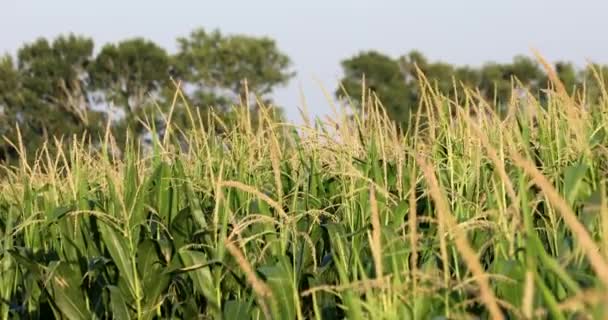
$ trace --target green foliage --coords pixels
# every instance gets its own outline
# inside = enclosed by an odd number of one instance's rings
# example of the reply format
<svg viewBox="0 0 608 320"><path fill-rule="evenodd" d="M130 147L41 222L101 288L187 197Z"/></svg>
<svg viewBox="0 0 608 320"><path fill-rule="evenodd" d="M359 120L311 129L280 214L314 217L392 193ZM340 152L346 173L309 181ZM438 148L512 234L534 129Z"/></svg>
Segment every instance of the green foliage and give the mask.
<svg viewBox="0 0 608 320"><path fill-rule="evenodd" d="M214 105L225 108L233 104L239 104L239 99L253 98L257 96L263 98L277 86L286 84L293 74L289 69L291 63L289 57L279 51L274 40L264 37L259 38L242 35L223 36L219 31L207 32L203 29L197 29L187 37L178 38L179 50L175 58L176 70L185 81L198 89L192 97L197 105ZM253 95L247 98L243 79L247 79L247 88Z"/></svg>
<svg viewBox="0 0 608 320"><path fill-rule="evenodd" d="M136 38L122 41L116 44L108 44L104 46L88 69L90 77L90 90L96 97L97 102L107 106L112 106L124 112L124 117L115 124L115 133L120 141L124 141L128 132L131 137L137 137L145 130L137 119L143 119L144 114L148 113L156 107L157 103L162 103L167 99L163 95L163 90L170 87L169 71L170 67L170 58L167 52L156 44L141 38ZM153 119L154 123L160 119Z"/></svg>
<svg viewBox="0 0 608 320"><path fill-rule="evenodd" d="M12 63L10 59L4 58L2 67L0 94L4 111L3 122L11 125L3 129L5 135L16 141L16 125L18 125L25 149L34 151L41 146L42 142L53 137L70 139L73 135L87 131L94 136L103 126L103 114L91 109L87 90L87 77L86 68L92 58L93 42L87 38L71 35L58 37L51 43L41 38L30 44L24 45L17 53L18 61L16 70L11 67ZM7 146L4 146L5 153L16 153Z"/></svg>
<svg viewBox="0 0 608 320"><path fill-rule="evenodd" d="M584 97L589 105L593 105L598 104L603 105L606 101L606 95L603 91L603 87L604 89L608 83L608 66L592 63L594 64L589 64L582 73L580 82L582 82L584 86L586 95Z"/></svg>
<svg viewBox="0 0 608 320"><path fill-rule="evenodd" d="M576 88L579 84L578 82L579 80L577 75L577 71L572 63L564 62L559 61L555 65L555 70L557 75L564 85L565 89L567 90L569 94L572 94Z"/></svg>
<svg viewBox="0 0 608 320"><path fill-rule="evenodd" d="M108 44L103 47L89 68L92 89L101 91L106 102L111 102L122 109L130 116L152 99L158 99L158 92L167 85L169 78L169 57L166 51L154 43L140 38L136 38L113 44Z"/></svg>
<svg viewBox="0 0 608 320"><path fill-rule="evenodd" d="M378 97L382 97L383 104L390 117L401 123L407 122L416 106L414 105L418 99L417 91L411 85L411 81L406 81L399 62L387 56L375 51L367 51L359 54L341 63L345 73L342 85L346 92L354 95L362 90L364 86L368 88L375 93ZM358 104L366 103L366 101L362 101L360 95L358 99ZM343 93L340 88L336 94Z"/></svg>
<svg viewBox="0 0 608 320"><path fill-rule="evenodd" d="M53 154L56 144L70 143L73 136L87 131L92 148L97 148L103 140L102 132L110 117L112 131L118 141L125 142L127 136L137 140L144 133L146 124L162 134L168 121L159 114L175 107L170 120L181 126L190 125L192 121L198 122L199 112L190 113L186 111L186 101L171 107L171 101L175 87L172 80L182 81L183 92L200 108L201 120L207 124L209 106L215 106L227 127L235 123L229 107L249 99L251 108L257 107L256 97L260 97L263 104L270 105L271 101L268 96L276 86L285 84L294 75L289 69L290 59L279 50L273 40L241 35L225 36L216 31L209 34L199 29L186 38L179 38L179 52L173 57L155 43L141 38L135 38L104 45L97 55L93 55L94 45L91 39L74 35L60 36L51 41L41 38L20 48L15 61L9 56L0 59L0 135L7 137L12 144L4 140L0 141L0 161L13 162L20 157L17 144L21 140L30 160L35 156L33 152L40 149L45 141L49 142L45 149ZM281 108L275 107L272 113L278 118L283 117ZM120 152L126 146L119 144ZM251 95L245 97L246 88Z"/></svg>
<svg viewBox="0 0 608 320"><path fill-rule="evenodd" d="M21 98L19 94L21 83L20 74L16 69L13 60L10 56L3 56L0 60L0 136L10 136L13 127L16 125L18 109L15 107L21 103ZM16 157L16 151L5 141L0 141L0 161L7 160L7 159Z"/></svg>
<svg viewBox="0 0 608 320"><path fill-rule="evenodd" d="M475 124L463 113L452 113L446 94L423 92L431 104L429 122L414 135L398 135L390 120L377 111L378 101L368 100L372 105L336 126L320 122L299 132L273 120L265 108L253 117L245 104L235 111L234 124L225 135L214 135L214 126L183 128L187 149L169 132L164 140L153 134L152 150L143 151L133 142L126 145L124 158L113 159L105 148L98 152L85 143L62 148L63 154L54 158L39 156L37 166L7 169L7 179L0 181L0 318L42 318L51 314L56 318L185 319L432 319L491 318L487 302L498 301L504 318L605 318L605 275L598 273L580 234L588 234L593 252L608 253L605 231L608 220L606 182L608 175L605 128L608 116L601 108L585 108L582 103L549 89L546 103L557 107L542 110L539 100L528 100L539 112L533 120L525 112L505 119L487 117ZM554 190L584 231L575 228L549 190ZM475 254L466 257L458 234ZM428 169L437 178L437 191L429 181ZM438 205L437 192L447 201L447 210ZM465 105L479 106L469 91ZM485 280L492 297L479 289ZM538 175L547 180L549 185L538 184ZM481 270L473 269L472 258L478 262ZM526 168L516 156L530 163ZM261 119L256 127L250 121Z"/></svg>
<svg viewBox="0 0 608 320"><path fill-rule="evenodd" d="M307 128L286 126L275 108L246 104L259 93L265 101L274 88L290 79L289 60L270 39L223 35L199 30L179 40L180 51L173 57L153 43L139 38L106 45L95 58L91 39L69 35L50 42L42 38L21 48L15 61L10 57L0 58L0 132L13 140L19 135L27 156L6 142L0 145L0 158L21 160L17 166L4 168L0 188L0 318L137 319L177 318L252 319L365 319L490 318L493 302L506 318L605 318L606 263L608 219L606 184L608 165L605 101L607 67L592 65L578 73L571 64L560 62L554 67L567 92L546 90L548 79L536 61L521 55L508 64L489 63L478 69L429 61L417 51L396 59L371 50L344 61L346 92L364 92L354 103L363 111L330 124L319 121ZM189 108L185 98L174 103L167 92L169 73L183 82L185 94L199 103L214 104L224 109L240 99L240 106L220 114ZM110 134L128 128L145 131L133 126L138 117L150 117L151 149L142 148L141 141ZM92 105L111 101L125 110L126 116L113 124L107 139L101 140L105 115ZM493 108L524 109L505 118L489 116L472 123L465 110L478 110L486 105L487 99ZM426 121L411 134L400 134L391 120L397 120L402 128L415 126L410 120L416 111ZM533 93L529 99L510 99L515 83ZM115 158L110 141L121 142L123 156ZM66 135L69 144L51 141L56 135ZM39 152L44 143L57 148L56 152ZM91 133L88 140L77 134L85 130ZM248 94L241 77L248 78ZM474 92L458 83L478 88Z"/></svg>
<svg viewBox="0 0 608 320"><path fill-rule="evenodd" d="M505 111L513 95L520 97L523 92L527 92L542 101L546 101L546 96L540 91L549 85L549 80L544 70L536 60L526 56L519 55L514 57L511 63L498 63L490 62L476 68L468 66L456 66L443 62L430 62L420 51L413 51L397 59L375 51L366 51L342 61L343 74L342 85L346 92L359 107L362 103L362 99L366 99L367 93L361 96L362 81L365 77L366 87L381 98L384 107L390 118L404 129L411 128L411 118L421 105L427 104L420 98L429 90L450 96L461 104L466 100L465 88L476 88L483 99L487 100L500 113ZM554 66L556 74L570 94L581 93L583 83L587 84L585 99L596 105L601 95L593 70L602 74L607 68L600 66L591 67L579 73L570 62L557 61ZM341 87L336 92L337 98L345 95ZM422 75L427 82L418 81ZM517 90L513 90L515 82Z"/></svg>

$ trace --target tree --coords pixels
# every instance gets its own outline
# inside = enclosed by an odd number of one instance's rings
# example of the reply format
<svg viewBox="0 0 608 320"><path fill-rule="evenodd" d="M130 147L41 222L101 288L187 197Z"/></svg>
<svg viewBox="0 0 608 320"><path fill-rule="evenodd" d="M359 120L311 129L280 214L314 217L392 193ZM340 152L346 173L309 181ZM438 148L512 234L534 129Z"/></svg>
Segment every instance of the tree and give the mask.
<svg viewBox="0 0 608 320"><path fill-rule="evenodd" d="M407 81L407 77L408 73L402 71L399 61L376 51L366 51L358 54L351 58L345 60L341 63L344 73L341 84L352 100L356 101L358 106L362 105L360 93L365 80L365 87L375 93L381 100L389 117L401 125L407 123L417 100L416 92L411 86L411 81ZM339 98L343 93L341 89L337 89L336 94Z"/></svg>
<svg viewBox="0 0 608 320"><path fill-rule="evenodd" d="M347 92L351 94L351 98L361 105L359 94L361 89L363 76L367 88L372 90L380 99L387 112L388 116L403 128L407 127L414 113L418 107L422 93L419 78L419 70L423 73L433 89L443 94L454 95L457 90L462 90L459 81L466 85L477 86L481 80L479 71L469 67L458 67L442 62L429 62L425 56L418 51L412 51L396 60L376 51L367 51L358 54L341 62L344 73L342 84ZM335 95L340 96L342 92L338 90ZM461 93L460 97L465 97Z"/></svg>
<svg viewBox="0 0 608 320"><path fill-rule="evenodd" d="M465 65L460 67L443 62L429 62L423 54L415 50L400 58L400 62L403 70L407 71L407 81L411 83L410 87L415 87L416 93L420 91L418 76L418 69L421 71L434 89L438 90L438 92L452 96L458 91L462 91L462 84L471 88L477 87L480 82L480 71ZM418 96L421 94L417 93Z"/></svg>
<svg viewBox="0 0 608 320"><path fill-rule="evenodd" d="M122 41L116 44L106 44L101 50L89 68L91 79L91 91L96 95L96 102L106 106L110 112L119 111L113 126L113 133L119 143L126 142L126 135L130 134L131 138L140 138L145 129L138 120L152 115L156 104L167 108L166 100L163 93L170 85L170 57L164 49L153 42L139 37ZM154 119L155 124L161 126L159 117Z"/></svg>
<svg viewBox="0 0 608 320"><path fill-rule="evenodd" d="M241 99L244 103L246 99L244 81L247 80L247 87L250 93L265 99L277 86L286 84L294 74L289 69L291 63L289 57L278 49L274 40L264 37L253 37L242 35L223 36L218 30L209 33L202 29L193 31L188 37L178 38L179 51L175 58L176 73L187 83L195 88L191 97L197 105L206 106L212 105L225 108Z"/></svg>
<svg viewBox="0 0 608 320"><path fill-rule="evenodd" d="M539 64L534 60L525 56L516 56L510 64L487 63L480 68L474 68L467 66L456 66L442 62L430 62L420 51L412 51L396 60L390 57L375 51L367 51L356 55L342 62L344 74L342 84L351 95L351 99L358 101L358 93L361 89L361 78L365 75L366 85L378 95L384 106L389 116L399 124L407 125L409 118L419 104L419 100L422 94L420 84L418 80L420 70L428 81L434 91L454 98L458 97L460 103L465 97L462 91L461 83L470 88L479 88L483 97L491 101L496 101L498 107L510 101L512 90L512 82L515 78L527 89L534 94L540 96L540 89L547 85L547 77ZM337 96L342 93L338 89Z"/></svg>
<svg viewBox="0 0 608 320"><path fill-rule="evenodd" d="M584 85L585 90L585 94L586 104L591 105L596 104L602 102L603 95L602 90L608 87L608 65L602 65L595 63L590 64L581 72L580 77L581 78L580 82Z"/></svg>
<svg viewBox="0 0 608 320"><path fill-rule="evenodd" d="M86 69L93 53L93 40L71 34L66 36L58 36L52 43L43 38L19 48L17 55L17 69L12 68L13 63L10 58L4 58L2 63L1 98L5 120L9 128L5 132L8 138L15 141L17 137L14 129L15 125L19 126L23 141L27 150L37 150L43 142L54 136L67 138L87 132L93 136L103 127L102 123L103 113L91 110L86 88L88 79Z"/></svg>
<svg viewBox="0 0 608 320"><path fill-rule="evenodd" d="M579 84L577 72L573 64L568 62L559 61L555 63L555 70L559 79L563 84L568 93L572 94L573 92Z"/></svg>
<svg viewBox="0 0 608 320"><path fill-rule="evenodd" d="M8 55L0 58L0 139L5 136L9 137L14 136L13 128L18 115L18 109L16 108L20 103L21 80L12 58ZM17 153L3 138L0 142L0 162L16 157Z"/></svg>
<svg viewBox="0 0 608 320"><path fill-rule="evenodd" d="M153 42L140 38L136 38L123 41L116 44L108 44L104 46L89 69L91 76L91 88L101 93L101 101L114 104L123 109L129 119L134 114L153 99L159 99L158 94L162 88L168 84L169 76L169 56L165 50Z"/></svg>
<svg viewBox="0 0 608 320"><path fill-rule="evenodd" d="M514 77L518 80L524 85L532 89L533 93L538 93L539 86L543 85L546 78L546 76L543 70L537 61L529 57L521 55L518 55L513 58L511 65L508 65L506 69L508 70L508 77Z"/></svg>
<svg viewBox="0 0 608 320"><path fill-rule="evenodd" d="M508 102L511 95L511 91L512 87L509 68L505 65L492 62L483 65L480 72L480 86L479 88L483 97L492 102L493 101L499 105Z"/></svg>
<svg viewBox="0 0 608 320"><path fill-rule="evenodd" d="M544 72L538 63L534 60L525 56L519 55L514 57L512 63L503 64L493 63L485 63L481 69L481 80L479 86L481 91L485 98L491 101L496 101L498 108L509 102L511 98L513 86L513 81L516 80L534 95L539 96L540 90L546 86L547 78Z"/></svg>

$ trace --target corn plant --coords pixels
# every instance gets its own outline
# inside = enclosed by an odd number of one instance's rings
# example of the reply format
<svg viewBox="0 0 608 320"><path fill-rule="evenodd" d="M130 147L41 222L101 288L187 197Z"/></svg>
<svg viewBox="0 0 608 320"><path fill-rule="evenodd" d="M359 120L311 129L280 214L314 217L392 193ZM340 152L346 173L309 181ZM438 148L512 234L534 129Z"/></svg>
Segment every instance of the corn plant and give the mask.
<svg viewBox="0 0 608 320"><path fill-rule="evenodd" d="M608 174L607 103L590 106L558 88L549 90L543 104L532 96L513 100L507 113L499 115L471 89L461 103L440 94L422 76L423 99L411 128L405 132L388 120L379 100L371 95L352 117L344 110L326 121L305 119L301 126L278 122L263 105L255 116L246 108L236 108L234 124L229 127L211 112L206 119L183 103L170 108L189 108L190 128L172 127L169 113L163 137L154 134L150 149L131 139L120 154L109 132L100 148L93 148L84 139L52 140L42 150L24 150L19 140L14 143L24 159L17 167L4 167L0 190L0 318L124 319L520 319L605 319L608 278L608 213L606 185ZM25 152L36 152L35 162L26 162ZM489 116L470 118L470 109Z"/></svg>

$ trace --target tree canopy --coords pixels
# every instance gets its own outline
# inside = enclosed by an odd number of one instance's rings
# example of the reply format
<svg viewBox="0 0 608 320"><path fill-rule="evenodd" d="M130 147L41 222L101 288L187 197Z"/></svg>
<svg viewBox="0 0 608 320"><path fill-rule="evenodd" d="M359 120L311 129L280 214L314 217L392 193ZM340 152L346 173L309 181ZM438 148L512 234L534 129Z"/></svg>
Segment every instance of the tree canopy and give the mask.
<svg viewBox="0 0 608 320"><path fill-rule="evenodd" d="M5 57L0 68L0 94L3 110L3 123L7 124L7 128L3 129L3 133L14 141L17 134L16 128L18 127L25 147L29 150L36 150L42 142L55 137L67 137L84 132L95 134L103 124L103 114L90 108L90 101L86 91L88 79L86 69L92 58L93 48L93 41L88 38L72 35L58 37L52 43L42 38L20 48L17 53L17 63L16 68L10 57ZM8 143L3 141L1 147L4 159L15 154Z"/></svg>
<svg viewBox="0 0 608 320"><path fill-rule="evenodd" d="M291 63L289 57L280 51L273 40L265 37L257 38L241 35L234 35L226 36L218 31L208 32L202 29L194 30L188 37L178 38L179 50L175 58L176 70L185 82L196 88L192 98L198 104L213 104L219 107L224 107L240 98L245 98L245 88L243 80L247 79L247 87L250 92L262 97L271 93L275 87L286 84L294 74L289 68Z"/></svg>
<svg viewBox="0 0 608 320"><path fill-rule="evenodd" d="M105 44L97 52L92 38L73 34L61 35L53 39L40 38L19 48L15 56L0 56L0 150L0 162L18 158L18 150L6 140L15 142L19 134L26 150L37 150L46 141L53 141L53 137L67 141L85 131L92 142L99 141L109 120L114 134L122 139L127 132L140 137L143 131L138 119L159 107L166 110L170 105L175 83L179 83L191 105L204 115L210 106L223 113L229 123L231 106L249 103L248 107L256 107L257 99L274 107L271 94L277 87L287 84L294 75L289 57L281 51L273 39L239 34L226 35L217 30L197 29L177 40L177 51L171 54L154 42L143 38L133 38ZM378 96L389 116L405 129L420 104L421 90L419 76L420 70L434 89L459 99L464 97L462 85L477 89L481 96L499 107L509 102L514 84L520 85L542 99L543 89L549 84L545 71L535 59L520 55L508 63L489 62L477 67L454 65L439 61L431 61L419 51L412 51L396 58L373 50L358 53L340 62L344 73L341 87L335 93L340 97L346 92L358 107L362 104L360 91L365 87ZM559 61L552 66L568 92L591 103L596 103L603 95L600 84L608 82L608 66L593 64L580 71L571 62ZM179 104L174 110L172 121L184 126L188 121L184 107ZM281 107L275 107L275 116L282 117ZM155 124L163 119L151 117Z"/></svg>
<svg viewBox="0 0 608 320"><path fill-rule="evenodd" d="M521 55L515 56L511 63L501 63L489 62L477 67L452 65L441 61L431 62L420 51L412 51L396 59L377 51L364 51L342 61L343 76L341 83L349 97L356 105L360 105L363 78L367 88L378 96L389 116L402 127L407 127L411 116L419 106L420 86L418 70L422 72L433 88L444 94L455 96L463 90L463 85L470 88L478 89L482 96L499 108L510 101L515 80L532 94L542 99L542 89L547 88L549 81L544 69L535 59ZM598 65L590 66L584 70L577 70L571 62L557 61L554 66L556 74L570 93L585 86L586 90L585 100L597 101L601 95L594 74L608 76L608 67ZM340 87L335 93L337 97L341 97L346 93ZM460 99L465 95L459 94Z"/></svg>
<svg viewBox="0 0 608 320"><path fill-rule="evenodd" d="M123 138L127 131L139 136L142 132L138 119L143 117L143 113L160 106L166 108L172 102L168 99L174 88L171 77L183 82L185 92L197 107L216 106L227 112L229 107L245 97L244 78L250 94L265 98L265 103L270 101L268 96L276 86L286 84L294 73L288 69L291 63L289 57L281 52L273 40L265 37L254 37L243 35L223 35L218 31L207 32L199 28L186 37L177 39L179 50L174 54L170 54L163 48L152 41L141 38L133 38L103 45L96 55L93 39L73 34L59 36L52 40L40 38L19 48L15 58L7 55L0 58L0 135L15 143L19 134L27 150L38 150L43 143L55 137L67 140L86 131L90 140L98 141L109 119L116 135ZM0 143L0 161L17 159L18 155L12 144L3 139ZM176 108L174 119L183 119L184 108Z"/></svg>
<svg viewBox="0 0 608 320"><path fill-rule="evenodd" d="M123 109L129 115L134 113L145 104L149 98L160 91L169 81L169 69L170 63L169 56L165 50L153 42L140 38L136 38L113 44L108 44L104 46L89 69L91 80L91 89L101 91L104 102L112 102Z"/></svg>

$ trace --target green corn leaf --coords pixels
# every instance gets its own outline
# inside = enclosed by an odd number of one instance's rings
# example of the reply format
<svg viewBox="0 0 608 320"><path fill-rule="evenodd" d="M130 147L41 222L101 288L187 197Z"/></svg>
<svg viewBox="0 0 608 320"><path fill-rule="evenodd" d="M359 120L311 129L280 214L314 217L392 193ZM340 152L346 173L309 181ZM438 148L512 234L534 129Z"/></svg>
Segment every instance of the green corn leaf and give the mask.
<svg viewBox="0 0 608 320"><path fill-rule="evenodd" d="M194 285L198 292L205 296L210 306L216 314L220 314L220 302L217 296L217 289L215 288L213 278L211 274L205 254L201 252L189 250L180 250L179 255L186 269L193 268L188 273L194 284Z"/></svg>
<svg viewBox="0 0 608 320"><path fill-rule="evenodd" d="M75 270L66 263L59 262L55 266L51 267L53 270L52 276L50 280L52 289L52 298L59 309L68 319L78 319L87 320L93 318L87 307L83 294L83 292L80 288L81 283L80 282L79 272L75 272Z"/></svg>
<svg viewBox="0 0 608 320"><path fill-rule="evenodd" d="M242 301L231 300L224 303L223 312L223 319L227 320L230 319L251 319L251 305Z"/></svg>
<svg viewBox="0 0 608 320"><path fill-rule="evenodd" d="M110 293L111 313L114 319L121 320L127 320L132 318L131 316L124 297L121 291L118 287L114 286L107 286Z"/></svg>
<svg viewBox="0 0 608 320"><path fill-rule="evenodd" d="M111 256L113 261L120 271L120 275L127 283L133 299L137 299L140 295L137 289L137 282L136 275L133 269L132 259L134 255L130 253L129 246L126 238L112 227L102 222L99 227L105 245Z"/></svg>

